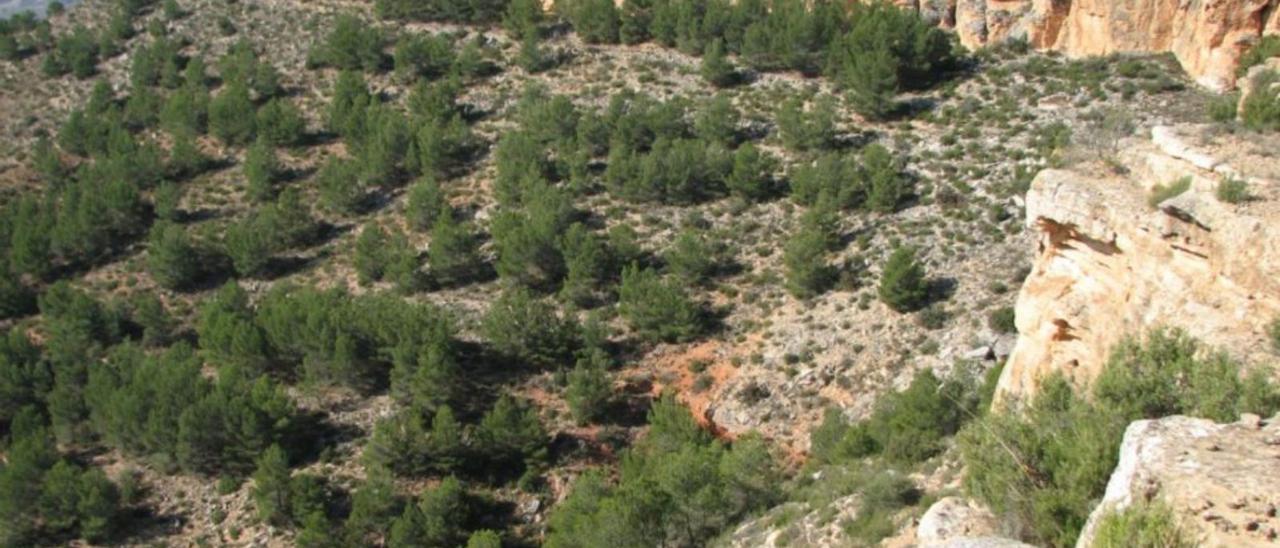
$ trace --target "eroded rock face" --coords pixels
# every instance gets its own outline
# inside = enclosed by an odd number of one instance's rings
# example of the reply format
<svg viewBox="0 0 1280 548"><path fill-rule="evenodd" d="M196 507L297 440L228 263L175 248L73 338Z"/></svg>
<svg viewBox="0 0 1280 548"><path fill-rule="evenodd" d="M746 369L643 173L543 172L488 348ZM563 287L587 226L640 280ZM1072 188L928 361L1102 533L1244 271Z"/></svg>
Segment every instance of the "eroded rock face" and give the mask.
<svg viewBox="0 0 1280 548"><path fill-rule="evenodd" d="M948 5L919 0L899 4L920 9L926 18L946 28L954 28L962 44L971 48L994 44L1013 38L1027 39L1035 48L1059 51L1071 56L1104 55L1114 53L1173 53L1187 72L1203 86L1217 90L1230 89L1235 83L1235 69L1242 54L1263 35L1280 32L1280 0L1155 0L1148 2L1130 2L1115 0L951 0Z"/></svg>
<svg viewBox="0 0 1280 548"><path fill-rule="evenodd" d="M1203 85L1212 89L1227 89L1233 85L1235 68L1241 55L1263 34L1269 16L1277 8L1277 0L1157 0L1150 2L1120 2L1113 0L1035 0L1032 17L1037 22L1030 27L1029 41L1036 47L1061 51L1070 55L1100 55L1121 52L1172 52L1190 75Z"/></svg>
<svg viewBox="0 0 1280 548"><path fill-rule="evenodd" d="M1092 545L1096 528L1104 516L1139 502L1159 501L1169 506L1183 525L1199 535L1199 545L1232 547L1273 546L1280 540L1280 519L1276 516L1280 503L1280 419L1280 414L1268 421L1247 415L1235 424L1217 424L1207 420L1179 416L1133 422L1126 430L1117 467L1110 479L1103 500L1091 514L1076 548L1086 548Z"/></svg>
<svg viewBox="0 0 1280 548"><path fill-rule="evenodd" d="M1140 335L1157 326L1179 327L1210 345L1224 349L1246 364L1271 362L1264 326L1280 314L1280 187L1280 163L1268 157L1277 147L1277 138L1250 134L1246 136L1211 136L1199 127L1176 128L1156 127L1150 140L1132 140L1118 158L1119 166L1044 171L1035 178L1026 199L1026 224L1038 233L1038 257L1019 294L1015 312L1019 338L1000 378L998 398L1032 395L1041 377L1058 370L1081 385L1093 379L1101 370L1112 347L1127 335ZM1216 185L1229 175L1249 181L1252 200L1230 205L1215 198ZM1189 191L1154 205L1148 203L1152 186L1188 179Z"/></svg>

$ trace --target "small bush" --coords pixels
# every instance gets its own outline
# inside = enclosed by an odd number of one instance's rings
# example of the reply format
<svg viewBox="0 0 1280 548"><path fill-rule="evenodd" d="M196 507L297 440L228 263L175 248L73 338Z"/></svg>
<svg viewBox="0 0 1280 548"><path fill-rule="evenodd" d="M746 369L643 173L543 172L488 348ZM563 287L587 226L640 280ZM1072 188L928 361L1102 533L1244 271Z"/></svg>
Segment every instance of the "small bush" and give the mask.
<svg viewBox="0 0 1280 548"><path fill-rule="evenodd" d="M1148 201L1149 207L1156 208L1161 203L1167 200L1182 194L1189 190L1191 185L1191 178L1188 176L1179 179L1167 185L1157 185L1151 189Z"/></svg>
<svg viewBox="0 0 1280 548"><path fill-rule="evenodd" d="M1257 77L1253 85L1257 91L1249 95L1245 100L1240 113L1240 117L1245 127L1257 131L1280 131L1280 96L1271 90L1272 86L1280 80L1280 75L1273 71L1267 71Z"/></svg>
<svg viewBox="0 0 1280 548"><path fill-rule="evenodd" d="M1219 182L1216 188L1215 194L1218 200L1226 203L1235 204L1241 203L1247 201L1250 197L1248 191L1248 186L1245 181L1232 177L1227 177Z"/></svg>
<svg viewBox="0 0 1280 548"><path fill-rule="evenodd" d="M1268 326L1267 331L1272 350L1278 354L1280 354L1280 316L1271 322Z"/></svg>
<svg viewBox="0 0 1280 548"><path fill-rule="evenodd" d="M1107 514L1099 523L1095 538L1092 546L1099 548L1191 548L1199 545L1192 533L1179 524L1175 515L1166 505L1155 503L1130 506L1120 511Z"/></svg>
<svg viewBox="0 0 1280 548"><path fill-rule="evenodd" d="M990 328L998 333L1016 333L1015 312L1012 307L1006 306L993 311L988 317L988 324Z"/></svg>

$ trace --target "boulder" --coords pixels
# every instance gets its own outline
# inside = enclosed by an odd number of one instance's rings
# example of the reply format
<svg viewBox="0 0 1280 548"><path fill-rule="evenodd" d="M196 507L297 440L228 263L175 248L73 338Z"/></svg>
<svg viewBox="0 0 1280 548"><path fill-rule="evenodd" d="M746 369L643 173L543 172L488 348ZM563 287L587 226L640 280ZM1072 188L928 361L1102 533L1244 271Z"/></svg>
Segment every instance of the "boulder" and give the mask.
<svg viewBox="0 0 1280 548"><path fill-rule="evenodd" d="M1231 547L1274 546L1280 541L1280 472L1280 414L1266 422L1249 416L1234 424L1218 424L1208 420L1178 416L1133 422L1126 430L1120 451L1119 462L1108 483L1104 498L1092 513L1077 544L1077 548L1091 547L1098 524L1106 515L1136 503L1157 501L1168 506L1182 525L1197 534L1199 545Z"/></svg>
<svg viewBox="0 0 1280 548"><path fill-rule="evenodd" d="M990 536L997 531L998 524L995 516L986 508L968 499L953 496L940 499L929 508L920 519L916 533L918 541L925 545L962 538Z"/></svg>

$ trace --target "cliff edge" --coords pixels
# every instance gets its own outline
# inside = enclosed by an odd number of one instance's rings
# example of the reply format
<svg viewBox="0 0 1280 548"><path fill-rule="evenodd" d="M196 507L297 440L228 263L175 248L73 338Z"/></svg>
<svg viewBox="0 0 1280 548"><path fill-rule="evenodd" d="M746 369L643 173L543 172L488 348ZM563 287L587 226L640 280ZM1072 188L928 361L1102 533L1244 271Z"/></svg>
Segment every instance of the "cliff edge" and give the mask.
<svg viewBox="0 0 1280 548"><path fill-rule="evenodd" d="M1039 378L1058 370L1079 384L1093 379L1101 370L1112 347L1125 336L1139 335L1157 325L1179 327L1210 345L1224 349L1246 364L1271 361L1265 326L1280 314L1280 162L1270 158L1280 146L1277 136L1217 134L1210 127L1157 127L1148 139L1131 139L1111 165L1081 164L1071 169L1046 169L1035 178L1026 197L1026 224L1037 236L1037 257L1017 299L1016 318L1019 338L1000 378L997 398L1020 397L1033 393ZM1248 199L1231 204L1217 197L1217 186L1227 179L1247 182ZM1157 195L1157 186L1187 188L1182 193Z"/></svg>

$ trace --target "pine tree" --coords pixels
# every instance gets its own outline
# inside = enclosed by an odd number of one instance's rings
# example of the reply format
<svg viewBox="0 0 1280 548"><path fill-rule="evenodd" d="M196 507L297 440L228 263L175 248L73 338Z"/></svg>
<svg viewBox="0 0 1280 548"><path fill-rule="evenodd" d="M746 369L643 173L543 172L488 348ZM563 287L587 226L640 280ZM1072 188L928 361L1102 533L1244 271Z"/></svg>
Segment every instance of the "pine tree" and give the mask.
<svg viewBox="0 0 1280 548"><path fill-rule="evenodd" d="M574 223L565 232L560 244L566 267L566 275L560 294L570 302L582 306L592 302L610 274L612 263L608 250L600 238L581 223Z"/></svg>
<svg viewBox="0 0 1280 548"><path fill-rule="evenodd" d="M547 368L562 364L568 360L577 346L577 326L570 319L562 318L548 302L536 298L526 289L516 286L508 289L490 305L482 323L482 331L489 342L502 354L537 368Z"/></svg>
<svg viewBox="0 0 1280 548"><path fill-rule="evenodd" d="M468 539L465 548L502 548L503 544L502 539L498 532L487 529L474 531Z"/></svg>
<svg viewBox="0 0 1280 548"><path fill-rule="evenodd" d="M700 312L697 306L678 285L663 280L651 269L641 269L634 264L623 270L619 296L620 313L637 333L648 340L668 342L685 341L694 338L700 331Z"/></svg>
<svg viewBox="0 0 1280 548"><path fill-rule="evenodd" d="M429 231L444 213L452 214L441 187L434 177L424 176L408 188L408 196L405 213L407 223L411 228L421 231Z"/></svg>
<svg viewBox="0 0 1280 548"><path fill-rule="evenodd" d="M246 194L252 201L260 203L268 201L274 198L276 193L275 180L280 169L276 158L275 151L268 140L260 136L246 151L243 170L247 183Z"/></svg>
<svg viewBox="0 0 1280 548"><path fill-rule="evenodd" d="M821 233L819 227L803 226L786 244L784 255L784 263L787 269L787 288L795 296L801 298L809 298L823 292L831 281L832 273L826 262L827 235Z"/></svg>
<svg viewBox="0 0 1280 548"><path fill-rule="evenodd" d="M685 284L696 285L706 283L719 267L715 246L700 229L689 227L680 232L663 256L668 272L677 277Z"/></svg>
<svg viewBox="0 0 1280 548"><path fill-rule="evenodd" d="M190 130L180 128L173 134L173 142L167 167L168 175L175 179L180 180L192 177L204 171L208 165L209 161L200 151L193 134Z"/></svg>
<svg viewBox="0 0 1280 548"><path fill-rule="evenodd" d="M605 410L612 392L611 383L603 363L599 359L585 358L579 360L569 375L564 397L575 419L578 424L587 424L599 418Z"/></svg>
<svg viewBox="0 0 1280 548"><path fill-rule="evenodd" d="M291 480L287 455L279 445L274 444L257 459L257 468L253 475L254 484L253 499L260 520L266 523L279 525L288 523L291 509Z"/></svg>
<svg viewBox="0 0 1280 548"><path fill-rule="evenodd" d="M733 167L726 180L726 184L732 193L751 201L762 201L774 193L771 177L775 162L767 153L763 153L752 143L746 143L737 149L733 156Z"/></svg>
<svg viewBox="0 0 1280 548"><path fill-rule="evenodd" d="M878 144L871 144L863 150L861 158L860 174L865 182L864 187L868 189L867 206L874 211L884 213L893 213L907 193L906 183L903 178L896 163L887 149Z"/></svg>
<svg viewBox="0 0 1280 548"><path fill-rule="evenodd" d="M896 62L887 45L879 45L853 54L849 62L849 68L844 71L843 84L849 91L849 99L855 110L861 114L874 120L883 119L896 110L897 106L894 98L898 91L898 79Z"/></svg>
<svg viewBox="0 0 1280 548"><path fill-rule="evenodd" d="M211 133L229 145L246 144L254 138L256 124L255 111L247 87L243 82L233 81L220 92L209 104L209 126Z"/></svg>
<svg viewBox="0 0 1280 548"><path fill-rule="evenodd" d="M374 537L378 537L386 534L397 514L397 504L393 480L384 468L372 467L367 470L365 479L355 491L352 500L351 511L344 525L344 536L349 545L365 545Z"/></svg>
<svg viewBox="0 0 1280 548"><path fill-rule="evenodd" d="M926 302L928 294L924 268L916 260L914 252L910 248L899 247L891 254L882 271L878 293L881 299L892 309L898 312L905 312L919 308Z"/></svg>
<svg viewBox="0 0 1280 548"><path fill-rule="evenodd" d="M738 138L738 125L741 115L733 105L732 100L723 93L719 93L695 113L694 127L699 138L726 146L734 144Z"/></svg>
<svg viewBox="0 0 1280 548"><path fill-rule="evenodd" d="M148 270L159 285L168 289L178 290L190 287L200 274L200 264L198 254L190 242L185 229L181 226L166 222L159 222L152 226L148 249Z"/></svg>
<svg viewBox="0 0 1280 548"><path fill-rule="evenodd" d="M387 265L387 243L388 237L386 231L375 222L371 221L365 225L356 241L355 250L354 266L361 285L367 285L382 279Z"/></svg>
<svg viewBox="0 0 1280 548"><path fill-rule="evenodd" d="M259 109L256 122L257 132L261 138L275 146L291 146L300 143L306 128L306 123L299 109L290 102L282 98L273 98Z"/></svg>
<svg viewBox="0 0 1280 548"><path fill-rule="evenodd" d="M452 210L444 208L436 215L437 219L431 231L431 240L428 250L428 264L431 275L437 282L448 285L454 285L467 282L476 275L483 263L479 255L476 238L468 225L455 219Z"/></svg>
<svg viewBox="0 0 1280 548"><path fill-rule="evenodd" d="M256 216L233 224L227 228L224 238L225 249L237 274L243 277L251 277L263 274L267 269L280 234L271 230L270 224L262 221L267 217Z"/></svg>
<svg viewBox="0 0 1280 548"><path fill-rule="evenodd" d="M508 394L502 394L492 408L484 417L476 429L476 439L478 451L490 461L490 466L500 470L502 466L518 467L525 464L534 464L546 458L547 435L538 418L536 410L518 402Z"/></svg>
<svg viewBox="0 0 1280 548"><path fill-rule="evenodd" d="M120 509L120 493L116 485L108 479L101 469L90 469L80 476L77 510L80 536L92 543L102 543L112 535L119 521L118 516Z"/></svg>
<svg viewBox="0 0 1280 548"><path fill-rule="evenodd" d="M703 79L717 87L728 87L737 83L739 78L734 66L726 57L723 40L717 39L710 43L703 55L700 69Z"/></svg>
<svg viewBox="0 0 1280 548"><path fill-rule="evenodd" d="M503 27L511 36L523 40L529 35L539 35L543 16L543 10L542 3L538 0L512 0L507 5L503 18Z"/></svg>
<svg viewBox="0 0 1280 548"><path fill-rule="evenodd" d="M589 44L610 44L618 42L618 34L620 22L619 14L613 0L576 0L570 8L569 17L576 32Z"/></svg>

